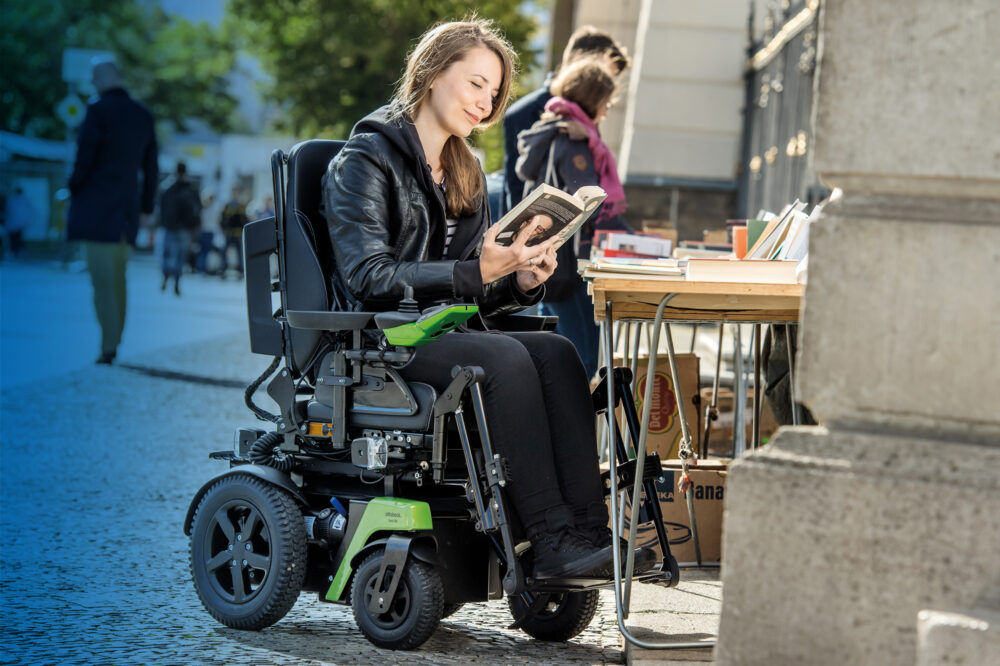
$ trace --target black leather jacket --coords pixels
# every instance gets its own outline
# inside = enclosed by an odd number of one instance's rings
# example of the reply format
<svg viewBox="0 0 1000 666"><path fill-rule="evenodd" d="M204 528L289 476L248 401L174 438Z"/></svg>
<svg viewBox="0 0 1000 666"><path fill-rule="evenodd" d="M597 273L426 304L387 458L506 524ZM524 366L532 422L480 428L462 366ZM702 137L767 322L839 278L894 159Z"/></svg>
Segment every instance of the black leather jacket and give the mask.
<svg viewBox="0 0 1000 666"><path fill-rule="evenodd" d="M380 311L396 308L406 285L412 286L420 307L443 302L476 302L484 316L517 312L541 300L544 291L541 287L524 294L518 289L514 273L483 286L478 257L481 239L490 222L485 190L479 210L460 219L446 257L444 251L447 218L443 192L434 183L415 129L409 117L391 119L388 107L383 107L359 122L345 146L331 162L323 179L323 212L327 221L335 259L334 291L348 296L348 309Z"/></svg>

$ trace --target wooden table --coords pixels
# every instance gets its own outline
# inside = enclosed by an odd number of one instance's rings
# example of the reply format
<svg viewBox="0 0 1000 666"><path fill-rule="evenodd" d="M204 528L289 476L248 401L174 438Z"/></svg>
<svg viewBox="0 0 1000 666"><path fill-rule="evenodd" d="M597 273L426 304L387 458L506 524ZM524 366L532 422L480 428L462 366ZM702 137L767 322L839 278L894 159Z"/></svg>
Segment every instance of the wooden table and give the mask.
<svg viewBox="0 0 1000 666"><path fill-rule="evenodd" d="M680 387L669 322L700 323L705 322L754 324L754 368L753 445L759 442L760 395L760 325L765 324L789 324L798 322L804 286L799 284L768 284L728 282L696 282L673 276L626 274L586 269L584 275L594 302L596 320L604 323L602 341L605 359L613 359L613 323L627 321L653 322L653 333L649 348L649 355L638 446L636 452L635 482L632 491L633 503L639 495L645 455L660 329L666 327L666 342L673 386ZM619 627L625 639L642 648L676 649L682 644L648 642L633 636L624 627L622 609L628 605L636 529L629 528L629 548L625 576L621 576L617 555L615 559L615 593ZM678 395L676 401L682 430L681 463L685 471L689 463L691 437L685 413L685 400ZM611 516L618 516L618 491L616 474L611 474ZM612 428L607 428L608 458L611 470L616 468L616 456ZM615 399L612 372L607 372L608 414L614 414ZM697 534L691 493L685 493L697 552ZM618 520L613 520L613 542L617 543L620 536ZM745 405L746 396L734 395L738 405ZM793 375L789 357L789 377Z"/></svg>
<svg viewBox="0 0 1000 666"><path fill-rule="evenodd" d="M605 320L605 303L612 303L614 319L652 320L662 298L668 294L674 294L663 314L663 320L689 322L796 323L798 319L804 284L751 284L724 282L696 282L674 277L621 274L589 270L583 276L590 281L589 289L595 303L595 315L598 321Z"/></svg>

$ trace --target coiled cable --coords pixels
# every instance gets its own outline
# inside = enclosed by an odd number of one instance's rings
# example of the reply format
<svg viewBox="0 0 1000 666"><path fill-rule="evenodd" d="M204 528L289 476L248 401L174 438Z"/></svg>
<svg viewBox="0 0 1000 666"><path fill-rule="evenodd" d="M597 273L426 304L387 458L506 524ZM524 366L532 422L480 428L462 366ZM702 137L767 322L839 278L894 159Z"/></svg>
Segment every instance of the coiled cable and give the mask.
<svg viewBox="0 0 1000 666"><path fill-rule="evenodd" d="M261 420L276 423L280 420L278 416L270 413L258 406L253 401L252 396L266 379L274 373L280 361L281 356L275 356L272 362L264 372L255 380L247 386L244 397L245 405Z"/></svg>
<svg viewBox="0 0 1000 666"><path fill-rule="evenodd" d="M252 463L268 466L282 472L290 472L294 463L294 457L279 449L284 437L276 432L268 432L257 439L251 446L249 452L249 457Z"/></svg>

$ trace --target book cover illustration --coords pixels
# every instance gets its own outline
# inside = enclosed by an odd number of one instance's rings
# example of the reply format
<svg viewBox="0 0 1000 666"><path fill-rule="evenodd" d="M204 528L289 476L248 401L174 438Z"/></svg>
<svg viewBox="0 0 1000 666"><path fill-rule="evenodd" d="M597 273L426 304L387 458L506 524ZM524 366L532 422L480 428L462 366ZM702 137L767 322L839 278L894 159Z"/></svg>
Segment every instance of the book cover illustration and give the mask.
<svg viewBox="0 0 1000 666"><path fill-rule="evenodd" d="M498 245L510 246L536 215L547 215L551 220L551 224L535 227L530 238L526 242L526 246L534 246L544 242L554 236L558 237L554 244L555 249L567 241L600 206L607 194L600 188L595 186L582 187L573 195L546 184L541 184L497 223L502 227L495 238Z"/></svg>

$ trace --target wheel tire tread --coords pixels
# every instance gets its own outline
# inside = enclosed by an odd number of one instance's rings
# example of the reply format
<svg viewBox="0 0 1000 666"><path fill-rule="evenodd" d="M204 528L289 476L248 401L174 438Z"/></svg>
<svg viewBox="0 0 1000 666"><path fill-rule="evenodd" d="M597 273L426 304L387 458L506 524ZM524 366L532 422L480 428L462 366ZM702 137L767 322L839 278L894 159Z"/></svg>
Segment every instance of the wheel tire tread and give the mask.
<svg viewBox="0 0 1000 666"><path fill-rule="evenodd" d="M586 629L593 619L599 605L599 593L596 589L586 591L565 593L569 595L573 595L576 607L568 617L559 616L558 621L548 620L540 620L536 617L528 617L521 625L521 629L534 638L545 641L562 642L568 641ZM524 603L508 596L508 603L512 611L514 604Z"/></svg>
<svg viewBox="0 0 1000 666"><path fill-rule="evenodd" d="M303 584L307 566L307 548L305 530L298 505L288 493L270 484L248 475L228 476L213 484L204 495L194 515L193 525L197 525L199 515L207 501L220 489L237 482L252 486L271 504L277 519L274 529L290 537L281 540L282 552L278 559L272 551L271 560L279 559L287 565L280 572L272 569L267 574L278 577L274 585L276 593L270 595L265 605L251 616L234 618L215 609L196 583L195 588L204 607L217 621L229 627L242 630L259 630L274 624L287 614L297 600ZM193 555L190 564L192 578L196 580ZM275 543L274 535L270 543ZM192 530L192 539L196 536Z"/></svg>
<svg viewBox="0 0 1000 666"><path fill-rule="evenodd" d="M359 618L360 613L367 613L367 609L361 606L365 595L357 593L363 592L367 576L358 575L371 561L380 561L384 553L380 551L368 556L357 569L351 593L351 601L357 624L368 640L380 647L401 650L410 650L420 646L429 639L439 624L443 612L444 604L443 586L437 571L432 567L409 557L402 574L410 580L412 598L426 598L426 612L420 612L420 609L410 608L418 611L417 620L405 636L394 640L388 640L370 633ZM414 583L418 586L418 590L412 589Z"/></svg>

